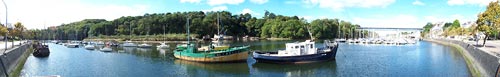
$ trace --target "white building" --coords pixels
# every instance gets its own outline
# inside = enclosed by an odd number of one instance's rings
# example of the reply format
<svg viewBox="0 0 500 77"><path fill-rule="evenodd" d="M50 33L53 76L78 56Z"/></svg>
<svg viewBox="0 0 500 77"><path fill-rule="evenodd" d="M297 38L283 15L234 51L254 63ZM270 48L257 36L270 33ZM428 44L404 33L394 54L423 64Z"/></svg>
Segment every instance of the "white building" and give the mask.
<svg viewBox="0 0 500 77"><path fill-rule="evenodd" d="M434 26L430 29L428 37L433 38L440 38L440 34L441 35L444 33L443 30L444 32L443 27L445 23L446 22L438 22L436 23L432 23L433 25Z"/></svg>

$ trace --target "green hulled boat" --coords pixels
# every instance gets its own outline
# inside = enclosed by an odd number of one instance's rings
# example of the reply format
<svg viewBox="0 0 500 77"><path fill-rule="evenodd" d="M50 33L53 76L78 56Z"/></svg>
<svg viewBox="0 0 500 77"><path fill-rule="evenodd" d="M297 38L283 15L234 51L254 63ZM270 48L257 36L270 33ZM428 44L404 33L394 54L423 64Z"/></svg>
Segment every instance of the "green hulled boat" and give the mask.
<svg viewBox="0 0 500 77"><path fill-rule="evenodd" d="M178 45L174 51L174 55L176 58L190 61L203 62L228 62L241 61L245 61L248 57L248 51L249 46L229 47L231 48L215 50L213 46L208 48L211 48L207 50L202 48L198 48L193 44L187 44L185 45Z"/></svg>
<svg viewBox="0 0 500 77"><path fill-rule="evenodd" d="M189 18L187 18L187 22L188 21L186 26L187 30L187 36L188 43L183 45L178 45L174 51L174 56L179 59L191 61L202 62L227 62L240 61L244 61L248 58L248 54L249 46L241 46L237 47L221 46L211 45L207 47L205 47L197 48L195 44L190 42L189 33Z"/></svg>

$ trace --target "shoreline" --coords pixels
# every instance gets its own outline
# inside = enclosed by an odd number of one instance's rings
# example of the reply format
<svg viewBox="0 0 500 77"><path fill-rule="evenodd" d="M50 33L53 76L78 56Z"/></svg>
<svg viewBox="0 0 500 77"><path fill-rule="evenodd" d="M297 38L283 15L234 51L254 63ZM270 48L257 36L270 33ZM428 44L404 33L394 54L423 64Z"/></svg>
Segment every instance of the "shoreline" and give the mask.
<svg viewBox="0 0 500 77"><path fill-rule="evenodd" d="M490 76L489 76L483 66L480 64L479 63L476 58L469 53L471 51L469 51L463 47L457 44L450 42L443 41L431 39L424 39L422 40L430 42L443 45L453 47L451 48L457 49L460 54L461 54L464 59L466 63L468 68L469 68L469 72L471 73L471 76L476 77L492 77ZM476 51L473 52L484 52L480 50Z"/></svg>

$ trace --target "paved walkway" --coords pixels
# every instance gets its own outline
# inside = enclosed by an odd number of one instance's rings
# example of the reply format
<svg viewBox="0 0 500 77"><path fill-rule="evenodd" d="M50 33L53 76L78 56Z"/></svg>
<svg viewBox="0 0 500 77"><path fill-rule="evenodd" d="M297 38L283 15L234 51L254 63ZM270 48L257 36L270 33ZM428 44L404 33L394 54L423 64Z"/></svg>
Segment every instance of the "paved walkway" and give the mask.
<svg viewBox="0 0 500 77"><path fill-rule="evenodd" d="M0 44L0 54L3 53L4 53L6 44L5 41L1 41ZM14 41L14 45L17 46L21 45L21 43L26 43L26 41ZM11 42L7 42L7 47L8 49L12 48L13 44L12 46L13 43Z"/></svg>
<svg viewBox="0 0 500 77"><path fill-rule="evenodd" d="M477 45L475 41L471 41L465 40L467 41L463 41L469 44L474 45L477 47L478 47L478 49L485 51L489 52L487 53L492 53L496 55L498 57L500 57L500 40L487 40L485 46L482 46L483 42L483 40L479 40L481 41L477 42Z"/></svg>

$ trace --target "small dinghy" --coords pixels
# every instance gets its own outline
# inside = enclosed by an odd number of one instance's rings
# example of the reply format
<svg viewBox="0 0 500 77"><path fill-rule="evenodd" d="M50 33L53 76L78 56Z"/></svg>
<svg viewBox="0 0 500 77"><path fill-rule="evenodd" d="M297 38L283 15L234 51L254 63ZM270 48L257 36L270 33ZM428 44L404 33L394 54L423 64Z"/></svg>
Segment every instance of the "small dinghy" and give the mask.
<svg viewBox="0 0 500 77"><path fill-rule="evenodd" d="M94 50L95 48L95 46L90 44L88 46L87 44L84 48L88 50Z"/></svg>
<svg viewBox="0 0 500 77"><path fill-rule="evenodd" d="M287 43L286 45L286 49L284 50L279 50L276 52L258 52L260 51L253 52L253 58L257 60L257 62L279 63L306 63L322 61L330 60L335 59L336 51L337 53L338 44L334 41L325 40L324 47L320 48L316 48L315 46L315 42L309 41L311 40L306 40L305 42Z"/></svg>
<svg viewBox="0 0 500 77"><path fill-rule="evenodd" d="M110 52L114 50L111 48L112 47L107 46L105 47L100 49L100 51L105 52Z"/></svg>

